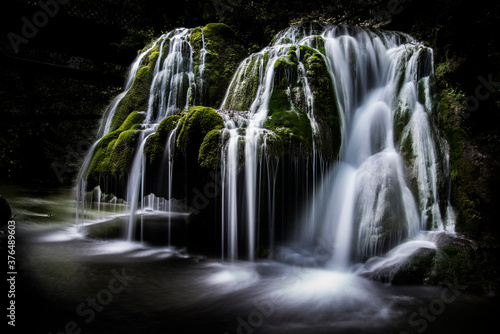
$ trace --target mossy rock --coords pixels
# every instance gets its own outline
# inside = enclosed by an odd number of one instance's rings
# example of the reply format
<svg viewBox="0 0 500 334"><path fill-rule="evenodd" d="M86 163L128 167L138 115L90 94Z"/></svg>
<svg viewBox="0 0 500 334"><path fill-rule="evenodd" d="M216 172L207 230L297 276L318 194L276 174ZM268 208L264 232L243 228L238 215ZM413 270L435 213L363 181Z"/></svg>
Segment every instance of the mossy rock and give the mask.
<svg viewBox="0 0 500 334"><path fill-rule="evenodd" d="M394 112L393 122L394 134L394 139L395 143L401 143L403 133L406 127L411 119L412 112L404 102L400 102L400 103ZM399 146L402 147L403 145Z"/></svg>
<svg viewBox="0 0 500 334"><path fill-rule="evenodd" d="M122 175L126 173L129 167L128 165L134 154L137 137L140 132L140 123L144 120L145 114L137 112L131 112L128 116L119 129L111 132L102 138L95 149L94 154L87 173L86 179L97 181L100 175Z"/></svg>
<svg viewBox="0 0 500 334"><path fill-rule="evenodd" d="M138 140L140 131L134 130L126 130L121 133L116 141L111 147L108 147L108 153L107 157L109 158L108 173L112 175L125 175L128 171L132 163Z"/></svg>
<svg viewBox="0 0 500 334"><path fill-rule="evenodd" d="M433 262L437 252L435 249L422 248L413 253L406 263L399 268L392 279L391 283L395 285L418 285L426 283L428 281L430 273L429 270L433 267Z"/></svg>
<svg viewBox="0 0 500 334"><path fill-rule="evenodd" d="M443 233L438 236L436 241L437 249L422 248L416 251L402 262L389 267L381 268L370 274L371 278L398 285L420 284L431 285L441 285L447 282L456 285L460 285L462 289L490 293L497 289L499 281L495 274L496 270L494 257L498 254L496 247L486 242L467 239L461 236Z"/></svg>
<svg viewBox="0 0 500 334"><path fill-rule="evenodd" d="M220 129L212 129L204 138L199 150L198 161L199 165L203 168L212 169L216 169L220 168L221 164L222 135Z"/></svg>
<svg viewBox="0 0 500 334"><path fill-rule="evenodd" d="M279 140L283 145L284 150L289 152L292 156L297 157L301 154L307 157L312 151L312 130L310 120L304 112L293 108L286 93L282 90L275 88L273 92L269 106L269 115L265 123L265 128L275 133ZM280 146L275 146L274 153L280 153L275 149Z"/></svg>
<svg viewBox="0 0 500 334"><path fill-rule="evenodd" d="M180 119L176 144L177 149L182 153L192 155L195 151L198 158L198 154L201 145L206 135L214 129L221 129L224 125L223 119L213 108L199 106L190 108L188 113Z"/></svg>
<svg viewBox="0 0 500 334"><path fill-rule="evenodd" d="M300 51L301 61L305 64L307 78L314 98L314 116L319 127L319 148L324 158L331 160L336 160L340 151L341 141L341 119L336 96L332 80L329 74L325 60L322 54L315 50L301 44Z"/></svg>
<svg viewBox="0 0 500 334"><path fill-rule="evenodd" d="M439 123L444 132L449 145L450 151L449 164L450 162L450 170L453 181L458 173L460 161L463 153L463 139L466 134L464 130L460 126L460 122L461 122L459 114L461 110L459 102L450 94L446 91L443 91L441 101L440 99L438 110Z"/></svg>
<svg viewBox="0 0 500 334"><path fill-rule="evenodd" d="M314 99L314 115L310 115L315 118L320 128L315 141L319 150L324 157L333 160L337 158L340 148L341 138L340 119L332 83L323 55L314 49L307 46L291 46L286 55L278 59L274 65L275 74L273 91L269 105L269 116L265 124L266 128L272 131L280 138L279 142L283 144L284 150L296 157L301 154L308 158L312 152L313 142L313 132L310 119L305 110L307 98L303 90L304 83L299 81L298 68L298 61L302 62L305 66L307 79ZM300 48L300 60L297 56L297 48Z"/></svg>
<svg viewBox="0 0 500 334"><path fill-rule="evenodd" d="M205 43L205 47L207 51L204 77L205 82L204 86L208 89L203 93L206 98L202 101L205 105L218 108L222 102L227 88L241 60L245 57L245 53L241 43L233 31L228 25L221 23L211 23L202 28L197 28L192 31L190 40L194 51L194 62L199 65L202 45L202 30Z"/></svg>
<svg viewBox="0 0 500 334"><path fill-rule="evenodd" d="M153 164L161 162L163 157L165 148L170 132L175 129L181 117L180 115L173 115L165 118L160 124L157 129L156 133L149 137L145 145L144 151L146 156L148 157L148 161Z"/></svg>
<svg viewBox="0 0 500 334"><path fill-rule="evenodd" d="M132 111L143 111L147 110L150 90L150 88L153 78L154 68L159 55L158 49L157 45L145 59L145 63L138 70L133 83L129 91L118 104L111 124L110 131L113 131L119 128Z"/></svg>
<svg viewBox="0 0 500 334"><path fill-rule="evenodd" d="M252 103L256 95L259 85L260 74L259 70L262 62L265 69L266 58L267 52L263 55L259 53L250 55L238 69L235 75L235 79L228 88L229 94L225 104L222 108L231 110L242 111L249 110Z"/></svg>
<svg viewBox="0 0 500 334"><path fill-rule="evenodd" d="M262 141L261 139L263 149L266 155L275 157L279 157L284 154L285 150L285 146L283 142L283 138L275 133L271 131L267 132L262 135Z"/></svg>

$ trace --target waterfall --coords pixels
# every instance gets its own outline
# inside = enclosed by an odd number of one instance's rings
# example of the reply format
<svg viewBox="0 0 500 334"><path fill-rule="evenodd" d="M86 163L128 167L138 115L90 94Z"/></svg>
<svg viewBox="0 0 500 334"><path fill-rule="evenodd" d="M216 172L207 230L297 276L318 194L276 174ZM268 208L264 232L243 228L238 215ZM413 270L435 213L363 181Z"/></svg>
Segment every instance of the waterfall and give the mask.
<svg viewBox="0 0 500 334"><path fill-rule="evenodd" d="M175 30L161 37L162 41L159 57L155 69L153 82L151 88L146 119L146 123L158 123L167 116L175 114L182 108L186 108L189 104L190 99L195 95L196 89L195 77L193 68L192 47L189 41L191 30L183 28ZM168 51L163 58L164 42L168 42Z"/></svg>
<svg viewBox="0 0 500 334"><path fill-rule="evenodd" d="M145 85L141 82L137 82L141 70L145 71L152 56L156 51L158 55L154 60L151 82L145 111L134 111L144 116L139 128L134 130L140 136L134 151L134 157L131 161L125 199L128 205L130 217L127 229L127 240L133 239L138 202L141 201L141 209L144 209L144 197L145 160L143 152L148 138L155 133L160 123L165 117L176 114L196 103L197 89L193 64L193 48L190 39L193 29L180 28L161 36L140 52L129 69L124 90L110 103L103 116L103 121L98 132L99 139L94 143L87 155L77 178L76 199L77 203L76 216L77 225L82 227L85 223L85 212L90 208L85 200L85 193L87 186L87 175L100 143L105 141L106 137L121 129L112 128L119 108L129 96L134 94L134 84ZM202 56L199 63L200 67L200 77L198 81L203 86L203 74L207 51L203 40ZM168 195L172 196L172 180L173 160L169 156L168 161ZM165 151L168 156L173 149L175 140L175 130L170 135ZM143 88L138 85L136 89Z"/></svg>
<svg viewBox="0 0 500 334"><path fill-rule="evenodd" d="M277 247L291 243L307 249L319 244L331 250L326 266L344 269L352 264L387 252L423 230L453 230L453 211L449 203L449 179L447 144L439 135L433 120L434 111L432 50L405 34L353 27L307 23L293 26L277 34L270 45L242 60L226 83L219 99L214 96L214 64L221 56L215 52L214 29L176 29L159 37L137 57L129 72L124 91L111 103L105 114L99 140L93 145L79 175L77 197L77 221L81 225L85 216L85 188L108 182L107 175L101 175L99 168L128 180L116 188L126 188L126 198L129 211L128 240L135 236L137 213L146 209L171 211L174 193L189 199L189 189L175 189L177 175L184 175L185 185L207 170L198 167L209 138L215 138L209 158L221 162L210 166L220 174L220 195L213 201L217 207L215 231L220 239L221 259L231 261L275 256ZM205 129L210 120L192 118L197 105L222 100L214 115L223 121ZM188 150L181 143L192 123L201 128L189 134L203 143ZM159 176L151 175L146 160L155 154L159 156ZM146 192L148 181L166 189L162 196ZM128 155L130 159L126 169L113 161ZM171 245L171 220L168 218L168 245ZM135 104L124 112L124 103ZM91 175L94 185L86 184Z"/></svg>
<svg viewBox="0 0 500 334"><path fill-rule="evenodd" d="M292 27L279 34L273 45L243 60L232 81L220 109L227 110L241 110L237 117L226 119L226 128L229 134L222 156L225 193L222 206L229 260L238 256L240 234L246 235L247 258L252 260L254 256L257 203L256 198L262 196L256 176L263 171L258 167L259 157L265 149L265 138L273 138L264 124L274 111L270 105L278 75L286 77L286 92L291 112L301 107L308 117L313 135L311 161L313 174L317 173L316 163L321 163L321 129L316 120L316 106L315 95L306 74L306 61L301 54L305 45L324 58L333 86L333 93L341 121L341 145L337 161L327 172L319 173L320 186L316 190L316 174L313 178L311 199L301 224L303 230L301 240L306 243L319 238L333 247L330 266L345 268L352 261L358 261L387 251L426 228L443 229L449 224L440 212L438 183L440 144L430 119L433 107L429 81L432 74L432 51L405 34L375 31L353 27L305 24ZM284 59L289 63L296 62L297 73L287 64L284 73L277 73L277 63ZM412 193L408 182L416 183L417 192ZM275 194L274 182L269 182L269 193ZM415 167L409 176L406 166L411 163ZM298 89L293 87L293 79L301 83ZM236 232L243 227L247 228L245 233ZM305 96L301 102L297 95Z"/></svg>

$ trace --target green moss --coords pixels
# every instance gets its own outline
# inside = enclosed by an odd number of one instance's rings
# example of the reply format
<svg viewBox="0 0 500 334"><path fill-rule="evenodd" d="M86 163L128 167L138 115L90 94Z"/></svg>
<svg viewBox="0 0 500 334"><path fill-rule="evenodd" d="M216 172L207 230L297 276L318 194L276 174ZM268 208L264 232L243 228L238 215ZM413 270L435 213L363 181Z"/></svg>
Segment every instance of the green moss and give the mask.
<svg viewBox="0 0 500 334"><path fill-rule="evenodd" d="M260 62L269 54L267 53L263 56L260 54L254 54L247 58L242 66L240 66L235 76L236 77L229 89L229 95L227 101L223 107L227 109L240 111L249 110L250 107L255 97L259 84L259 75Z"/></svg>
<svg viewBox="0 0 500 334"><path fill-rule="evenodd" d="M325 42L323 38L319 36L312 36L314 37L310 38L310 42L312 47L317 50L324 55L326 54L325 46Z"/></svg>
<svg viewBox="0 0 500 334"><path fill-rule="evenodd" d="M121 133L112 148L108 153L109 161L108 174L117 175L125 175L130 167L133 159L140 131L132 130L126 130Z"/></svg>
<svg viewBox="0 0 500 334"><path fill-rule="evenodd" d="M407 126L411 118L411 111L410 109L409 111L407 106L401 103L395 111L394 114L393 121L394 135L394 139L395 143L400 143L402 135L406 126Z"/></svg>
<svg viewBox="0 0 500 334"><path fill-rule="evenodd" d="M337 98L333 86L323 55L308 46L301 45L300 48L301 61L305 64L307 78L314 98L314 116L320 128L318 142L320 151L326 159L335 160L337 159L341 144L341 120L337 102Z"/></svg>
<svg viewBox="0 0 500 334"><path fill-rule="evenodd" d="M173 115L165 118L160 124L155 134L154 134L147 139L144 150L146 157L148 157L148 161L153 164L154 163L161 163L164 153L165 148L168 138L170 132L175 129L181 117L182 116L177 115Z"/></svg>
<svg viewBox="0 0 500 334"><path fill-rule="evenodd" d="M140 132L141 124L145 117L145 113L132 112L128 116L119 129L111 132L102 139L97 146L87 174L87 179L98 180L99 175L111 175L113 174L120 175L125 173L128 167L127 162L129 158L128 155L132 155L135 149L136 137ZM124 149L126 152L119 151Z"/></svg>
<svg viewBox="0 0 500 334"><path fill-rule="evenodd" d="M292 111L292 106L290 100L287 93L282 89L277 88L279 87L275 87L271 96L271 98L269 102L269 113L272 114L278 112Z"/></svg>
<svg viewBox="0 0 500 334"><path fill-rule="evenodd" d="M265 153L269 156L279 157L284 154L285 150L285 146L283 142L283 137L279 136L273 132L268 132L263 135L263 146Z"/></svg>
<svg viewBox="0 0 500 334"><path fill-rule="evenodd" d="M296 157L302 153L307 157L312 151L312 130L309 118L305 113L292 107L288 96L285 91L275 87L269 105L269 116L264 125L265 128L271 130L280 138L280 142L284 144L286 151L287 149Z"/></svg>
<svg viewBox="0 0 500 334"><path fill-rule="evenodd" d="M98 180L99 176L114 175L124 175L128 171L137 143L138 136L141 132L130 128L130 130L117 130L112 132L103 138L96 147L94 155L87 174L87 180Z"/></svg>
<svg viewBox="0 0 500 334"><path fill-rule="evenodd" d="M126 119L119 128L120 131L127 130L141 124L144 120L146 115L143 113L135 112L131 112Z"/></svg>
<svg viewBox="0 0 500 334"><path fill-rule="evenodd" d="M197 56L198 56L202 47L202 41L203 43L202 34L202 28L198 27L192 30L190 36L190 42Z"/></svg>
<svg viewBox="0 0 500 334"><path fill-rule="evenodd" d="M224 97L227 88L240 62L245 56L244 49L231 28L225 24L219 23L212 23L207 25L203 29L203 33L205 40L206 49L208 52L206 59L205 70L207 91L206 92L206 105L214 107L219 107ZM195 43L195 49L201 49L201 30L195 30L192 34L191 40Z"/></svg>
<svg viewBox="0 0 500 334"><path fill-rule="evenodd" d="M439 121L445 133L450 149L450 156L449 160L450 164L450 171L453 176L457 176L461 157L463 153L463 138L465 135L465 131L460 126L460 119L458 115L450 105L458 103L453 100L452 96L446 95L441 98L438 109Z"/></svg>
<svg viewBox="0 0 500 334"><path fill-rule="evenodd" d="M180 152L186 154L192 154L192 152L198 152L205 136L213 129L221 129L224 125L222 117L213 109L209 107L203 107L199 106L190 108L188 113L180 121L178 130L179 129L176 145Z"/></svg>
<svg viewBox="0 0 500 334"><path fill-rule="evenodd" d="M411 165L415 156L413 149L413 143L411 133L408 133L403 139L399 149L402 156L407 163Z"/></svg>
<svg viewBox="0 0 500 334"><path fill-rule="evenodd" d="M213 129L205 136L199 150L198 161L199 165L204 168L215 169L220 168L221 162L221 157L222 141L221 130L217 129Z"/></svg>
<svg viewBox="0 0 500 334"><path fill-rule="evenodd" d="M149 55L146 59L146 64L140 67L136 75L133 83L130 89L124 98L118 103L113 119L110 130L112 131L118 129L132 111L143 111L147 110L151 83L152 82L154 69L159 54L157 46Z"/></svg>
<svg viewBox="0 0 500 334"><path fill-rule="evenodd" d="M449 157L450 173L452 180L452 186L451 201L457 215L456 222L456 230L474 236L478 236L482 233L483 219L481 203L479 199L477 184L477 180L480 176L480 168L470 160L470 153L466 158L464 145L467 140L467 134L461 126L461 120L460 116L464 110L460 94L458 94L452 89L448 89L441 92L441 98L438 109L438 117L439 125L443 130L449 145Z"/></svg>

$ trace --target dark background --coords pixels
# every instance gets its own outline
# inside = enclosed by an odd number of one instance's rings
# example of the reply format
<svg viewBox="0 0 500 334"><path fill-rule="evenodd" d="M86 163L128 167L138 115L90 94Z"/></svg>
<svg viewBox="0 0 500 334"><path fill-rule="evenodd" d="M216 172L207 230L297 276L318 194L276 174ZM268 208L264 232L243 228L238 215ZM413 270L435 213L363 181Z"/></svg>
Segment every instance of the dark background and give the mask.
<svg viewBox="0 0 500 334"><path fill-rule="evenodd" d="M445 63L448 69L441 79L441 86L451 85L466 96L475 94L479 76L499 81L499 37L494 33L499 25L499 4L493 1L398 0L314 0L305 2L296 0L259 1L225 0L154 1L150 0L60 0L63 4L47 0L39 2L58 4L58 8L51 6L55 14L40 26L34 36L19 44L17 54L8 37L9 32L22 37L23 17L32 23L42 9L37 0L12 0L5 3L1 13L0 72L0 182L12 184L35 184L47 186L71 185L83 157L92 142L102 114L106 106L122 87L128 65L149 40L173 28L182 26L193 27L213 22L223 22L231 25L250 54L268 44L275 33L293 23L302 20L317 20L326 22L370 25L407 32L424 41L434 48L436 63ZM498 87L493 97L481 102L479 108L467 118L464 127L485 146L497 153L499 113Z"/></svg>
<svg viewBox="0 0 500 334"><path fill-rule="evenodd" d="M481 234L476 230L477 221L497 230L499 217L496 206L500 199L500 129L500 39L497 31L500 24L500 2L485 0L353 0L275 0L189 0L185 1L119 0L60 0L64 5L54 0L9 0L2 8L0 20L1 29L0 52L0 184L46 187L72 186L85 154L95 139L101 117L107 105L122 89L127 69L141 48L153 38L176 27L196 27L212 22L224 22L232 27L248 54L268 45L276 33L294 23L302 21L318 21L336 24L354 24L402 31L412 35L434 49L437 91L458 105L453 116L460 128L459 151L452 148L450 161L458 175L453 181L454 205L471 227L473 234ZM488 94L473 111L466 110L464 104L469 96L476 96L478 87L481 94ZM8 37L23 38L23 29L32 35L19 43L17 53ZM43 23L42 4L49 4L54 14ZM26 22L33 23L37 18L41 21L35 31L25 27ZM485 89L480 78L493 82L492 92Z"/></svg>
<svg viewBox="0 0 500 334"><path fill-rule="evenodd" d="M497 32L500 25L500 2L485 0L353 0L256 0L195 0L181 1L123 0L72 0L58 6L57 13L38 29L37 33L15 51L8 38L10 32L22 36L23 16L31 23L34 16L42 10L37 0L10 0L3 3L0 16L0 185L19 185L31 187L72 187L77 172L88 149L95 140L99 121L107 105L122 89L127 69L141 48L153 38L175 27L196 27L212 22L224 22L233 28L249 54L268 44L276 33L295 22L310 20L339 24L359 24L406 32L433 47L438 88L445 96L462 97L475 96L481 77L500 83L500 36ZM496 87L488 98L481 100L477 109L468 113L464 107L458 108L458 122L463 132L463 150L459 153L460 167L465 172L453 184L454 203L467 223L461 226L471 234L498 243L498 204L500 200L499 160L500 154L500 89ZM30 311L43 307L37 299L29 306L32 294L28 292L25 304Z"/></svg>

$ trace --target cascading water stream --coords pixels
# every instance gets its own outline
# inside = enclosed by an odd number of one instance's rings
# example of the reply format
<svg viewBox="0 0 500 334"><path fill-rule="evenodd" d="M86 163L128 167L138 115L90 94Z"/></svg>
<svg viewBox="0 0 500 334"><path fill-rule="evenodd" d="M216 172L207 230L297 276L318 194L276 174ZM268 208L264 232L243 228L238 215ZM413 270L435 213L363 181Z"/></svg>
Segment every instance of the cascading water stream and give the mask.
<svg viewBox="0 0 500 334"><path fill-rule="evenodd" d="M98 131L98 136L99 138L91 147L85 158L77 176L77 188L75 193L76 203L76 226L82 226L85 224L85 193L87 185L86 182L86 175L90 166L95 150L101 139L102 139L110 132L111 124L117 108L119 104L129 92L132 86L138 71L145 57L156 45L158 41L154 41L151 46L137 56L129 69L124 90L116 97L113 100L104 113L103 117L103 121Z"/></svg>
<svg viewBox="0 0 500 334"><path fill-rule="evenodd" d="M282 245L292 234L303 247L325 243L334 250L326 265L344 270L352 263L385 253L423 230L451 228L453 221L453 212L442 196L446 196L447 160L446 144L439 138L432 122L432 51L405 34L318 24L302 24L288 29L277 35L273 44L243 60L232 78L218 112L223 118L224 128L220 130L220 171L222 191L220 197L220 230L222 259L232 261L241 258L253 261L264 246L272 257L278 234ZM131 131L138 136L128 177L126 200L130 211L127 239L134 240L138 208L160 208L160 200L164 210L172 211L174 156L180 121L165 136L161 175L162 186L168 187L166 200L143 193L147 179L144 152L149 138L160 131L162 121L173 114L184 120L190 107L207 101L209 67L205 66L209 53L202 28L196 62L191 38L193 30L177 29L160 37L134 62L124 92L111 104L104 123L102 139L108 134L119 102L127 95L146 56L155 59L146 109L134 113L145 117ZM77 222L84 218L85 177L98 142L92 148L80 174L77 193L82 203L77 209ZM171 245L171 219L168 219L168 245ZM277 217L291 222L277 224ZM296 191L294 198L285 192Z"/></svg>
<svg viewBox="0 0 500 334"><path fill-rule="evenodd" d="M143 153L147 138L153 134L154 130L150 129L149 133L141 132L139 140L139 145L132 163L127 189L127 201L129 204L129 220L127 234L127 241L133 241L134 239L136 221L139 199L141 199L141 203L144 196L143 190L144 186L145 158ZM141 219L142 217L142 209L141 211Z"/></svg>
<svg viewBox="0 0 500 334"><path fill-rule="evenodd" d="M427 229L427 200L432 199L432 220L435 227L443 229L445 225L439 211L436 171L435 144L432 140L431 125L427 115L432 112L428 103L431 99L427 89L424 97L426 105L421 104L416 97L418 93L416 88L421 79L426 85L429 78L418 78L418 58L429 50L409 39L405 42L399 37L382 40L365 32L357 32L356 40L352 36L336 35L337 31L331 30L323 33L329 66L338 93L343 122L343 139L339 162L322 185L328 190L325 202L316 205L316 211L323 217L318 235L334 246L330 266L345 269L351 261L359 260L386 252L407 238L415 237L419 230ZM413 194L407 186L404 164L400 152L402 145L396 146L394 137L395 109L405 102L411 118L409 124L404 128L401 143L412 133L413 151L418 168L418 194ZM420 213L413 196L420 198ZM401 73L400 63L406 64L406 71Z"/></svg>
<svg viewBox="0 0 500 334"><path fill-rule="evenodd" d="M136 215L139 201L141 205L141 212L144 208L144 192L145 164L143 151L148 138L155 133L160 122L166 117L177 113L196 103L197 87L193 66L193 50L190 40L192 29L181 28L163 35L151 43L149 47L139 54L130 68L127 78L124 91L115 98L104 113L103 122L99 131L100 138L94 143L86 157L78 176L76 195L77 204L76 215L77 226L84 226L86 208L85 195L87 185L86 177L99 142L109 134L118 107L124 98L130 93L138 73L148 56L156 50L158 54L152 75L152 82L149 90L148 107L143 113L145 116L142 122L138 141L130 169L126 200L128 204L130 217L127 229L127 239L132 241L134 233ZM173 160L169 155L168 162L168 197L172 197ZM165 150L168 156L173 149L177 132L171 131ZM200 71L203 76L207 52L204 39L202 45L202 56L200 60ZM173 209L169 200L168 210ZM202 86L204 78L199 78ZM169 228L169 246L170 244L170 226Z"/></svg>
<svg viewBox="0 0 500 334"><path fill-rule="evenodd" d="M239 66L220 109L239 110L238 99L247 88L252 73L258 73L258 87L253 89L255 98L237 126L232 119L225 122L230 135L221 159L226 162L222 167L225 183L223 211L228 232L227 236L228 258L233 259L238 254L237 225L246 226L247 259L254 259L256 197L261 196L257 186L258 157L266 130L263 125L270 115L269 104L274 85L275 65L278 59L294 51L300 60L300 44L314 49L323 55L334 86L334 92L341 120L342 142L338 162L324 178L319 189L314 189L304 225L303 242L320 236L335 248L329 262L332 267L346 268L352 260L357 261L385 252L427 228L443 229L452 223L452 217L446 217L450 222L444 222L439 205L437 149L428 115L432 112L429 80L432 70L422 72L422 68L432 69L432 52L408 36L396 33L376 33L359 28L324 26L312 28L304 25L290 28L277 37L275 44L248 58ZM298 73L307 102L304 106L315 134L319 132L315 118L314 98L308 83L304 64L298 60ZM411 142L417 171L414 175L419 192L413 194L407 183L407 173L401 151L408 137ZM399 125L396 112L407 113L408 124ZM238 170L244 173L243 185L236 186ZM314 155L319 153L313 140L313 164L319 160ZM400 126L400 138L395 138L394 125ZM238 169L238 160L245 159ZM426 88L418 91L419 86Z"/></svg>

